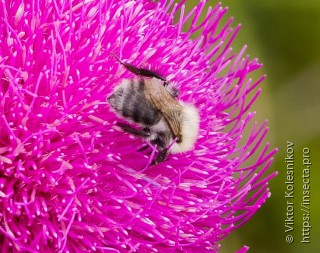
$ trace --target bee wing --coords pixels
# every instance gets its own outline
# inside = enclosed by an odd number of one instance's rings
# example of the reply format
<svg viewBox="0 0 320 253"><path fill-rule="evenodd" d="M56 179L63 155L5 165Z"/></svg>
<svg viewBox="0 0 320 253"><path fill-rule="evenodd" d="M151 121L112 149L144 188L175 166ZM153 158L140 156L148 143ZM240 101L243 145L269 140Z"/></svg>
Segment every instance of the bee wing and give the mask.
<svg viewBox="0 0 320 253"><path fill-rule="evenodd" d="M154 78L150 80L145 80L145 85L146 97L151 101L155 108L159 110L165 119L174 135L179 138L181 131L181 113L182 107L177 100L172 97L169 92L165 89L160 81Z"/></svg>

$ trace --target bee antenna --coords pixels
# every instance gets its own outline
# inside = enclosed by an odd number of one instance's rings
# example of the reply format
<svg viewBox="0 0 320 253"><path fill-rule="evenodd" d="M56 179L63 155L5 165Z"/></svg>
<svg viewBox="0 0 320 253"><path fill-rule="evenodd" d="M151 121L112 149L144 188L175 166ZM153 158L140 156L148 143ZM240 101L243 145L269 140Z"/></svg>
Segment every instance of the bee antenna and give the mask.
<svg viewBox="0 0 320 253"><path fill-rule="evenodd" d="M168 85L168 81L165 78L158 74L153 71L146 69L142 68L138 68L131 64L127 63L126 63L122 61L112 52L110 54L122 65L128 70L133 73L141 76L153 78L154 77L163 81L164 82L164 86L166 86Z"/></svg>

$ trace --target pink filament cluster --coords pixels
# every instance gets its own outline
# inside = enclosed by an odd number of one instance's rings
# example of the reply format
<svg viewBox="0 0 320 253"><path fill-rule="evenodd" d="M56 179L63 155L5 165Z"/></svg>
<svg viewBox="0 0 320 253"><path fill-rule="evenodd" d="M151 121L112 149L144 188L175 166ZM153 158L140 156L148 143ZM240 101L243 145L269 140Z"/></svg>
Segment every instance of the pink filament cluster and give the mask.
<svg viewBox="0 0 320 253"><path fill-rule="evenodd" d="M266 122L261 125L253 122L254 113L248 111L261 91L256 88L264 78L254 81L248 77L250 73L261 67L257 60L245 56L245 47L238 53L233 53L230 46L240 27L230 28L231 19L219 30L218 25L226 10L219 5L204 11L205 1L201 1L190 13L185 13L184 3L176 4L168 0L156 2L141 0L114 1L110 0L8 0L0 2L0 244L0 252L214 252L220 247L218 242L249 219L269 197L268 182L276 173L265 175L276 149L269 151L269 144L264 144L263 140L267 132ZM157 151L153 146L141 151L147 143L114 127L117 118L106 102L106 98L122 78L132 78L133 74L124 69L110 53L114 53L121 59L134 65L157 70L180 89L180 99L197 105L201 118L200 134L194 149L184 154L170 155L168 160L156 166L148 166ZM190 36L199 30L202 35L192 40ZM187 21L192 21L189 30L184 33ZM199 20L200 13L205 15L204 21ZM246 252L246 246L238 252Z"/></svg>

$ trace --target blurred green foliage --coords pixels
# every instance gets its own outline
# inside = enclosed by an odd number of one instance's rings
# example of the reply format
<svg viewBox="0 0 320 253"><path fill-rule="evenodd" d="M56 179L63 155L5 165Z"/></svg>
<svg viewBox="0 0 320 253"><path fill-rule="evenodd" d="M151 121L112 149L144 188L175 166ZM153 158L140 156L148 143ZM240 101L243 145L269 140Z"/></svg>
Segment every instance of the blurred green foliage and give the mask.
<svg viewBox="0 0 320 253"><path fill-rule="evenodd" d="M270 183L272 196L260 210L242 227L221 242L222 248L220 252L225 253L235 252L245 244L250 246L250 252L259 253L297 253L318 253L320 248L320 200L319 196L320 186L317 181L320 177L320 122L319 118L320 106L320 0L280 0L257 1L243 0L239 1L231 0L222 0L222 7L230 7L223 22L234 16L233 28L240 22L242 27L240 32L233 44L234 51L239 51L243 45L248 44L247 53L253 58L257 57L264 64L264 68L257 73L257 77L265 73L269 76L262 86L264 91L252 109L258 111L257 120L261 123L265 118L269 119L270 132L266 140L271 142L271 146L280 148L271 169L279 171L279 176ZM294 142L295 156L294 205L295 209L294 242L289 245L285 240L286 200L285 196L286 166L285 162L287 141ZM310 156L312 164L311 169L311 220L311 244L302 244L302 214L300 206L302 199L302 150L305 146L311 150ZM187 11L197 4L198 0L187 0ZM215 6L219 1L209 1L208 5Z"/></svg>

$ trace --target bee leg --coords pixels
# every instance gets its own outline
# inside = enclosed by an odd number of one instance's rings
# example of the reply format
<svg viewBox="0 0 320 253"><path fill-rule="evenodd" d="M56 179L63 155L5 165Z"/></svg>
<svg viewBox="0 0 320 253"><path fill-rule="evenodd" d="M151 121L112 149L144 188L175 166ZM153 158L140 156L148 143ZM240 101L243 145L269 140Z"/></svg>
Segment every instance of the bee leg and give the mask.
<svg viewBox="0 0 320 253"><path fill-rule="evenodd" d="M145 131L145 129L139 130L141 129L136 129L129 125L121 122L117 122L116 125L120 127L121 127L122 130L126 132L130 133L136 136L145 137L146 137L150 136L150 132Z"/></svg>
<svg viewBox="0 0 320 253"><path fill-rule="evenodd" d="M144 127L142 131L145 131L143 132L148 133L148 137L149 136L151 135L150 130L150 128L148 127ZM147 150L149 147L149 145L145 145L139 149L138 148L139 153L141 151Z"/></svg>
<svg viewBox="0 0 320 253"><path fill-rule="evenodd" d="M154 77L163 81L165 86L169 84L168 83L165 78L158 74L150 70L149 70L142 68L138 68L133 65L132 65L128 63L122 62L115 54L111 53L116 59L119 63L123 65L126 69L135 74L138 75L146 77L150 77L150 78Z"/></svg>
<svg viewBox="0 0 320 253"><path fill-rule="evenodd" d="M144 146L138 149L137 151L140 152L148 149L150 147L148 145L144 145Z"/></svg>
<svg viewBox="0 0 320 253"><path fill-rule="evenodd" d="M158 164L164 161L167 157L168 153L168 149L166 148L165 148L160 151L159 152L157 156L153 161L151 164L152 165Z"/></svg>

